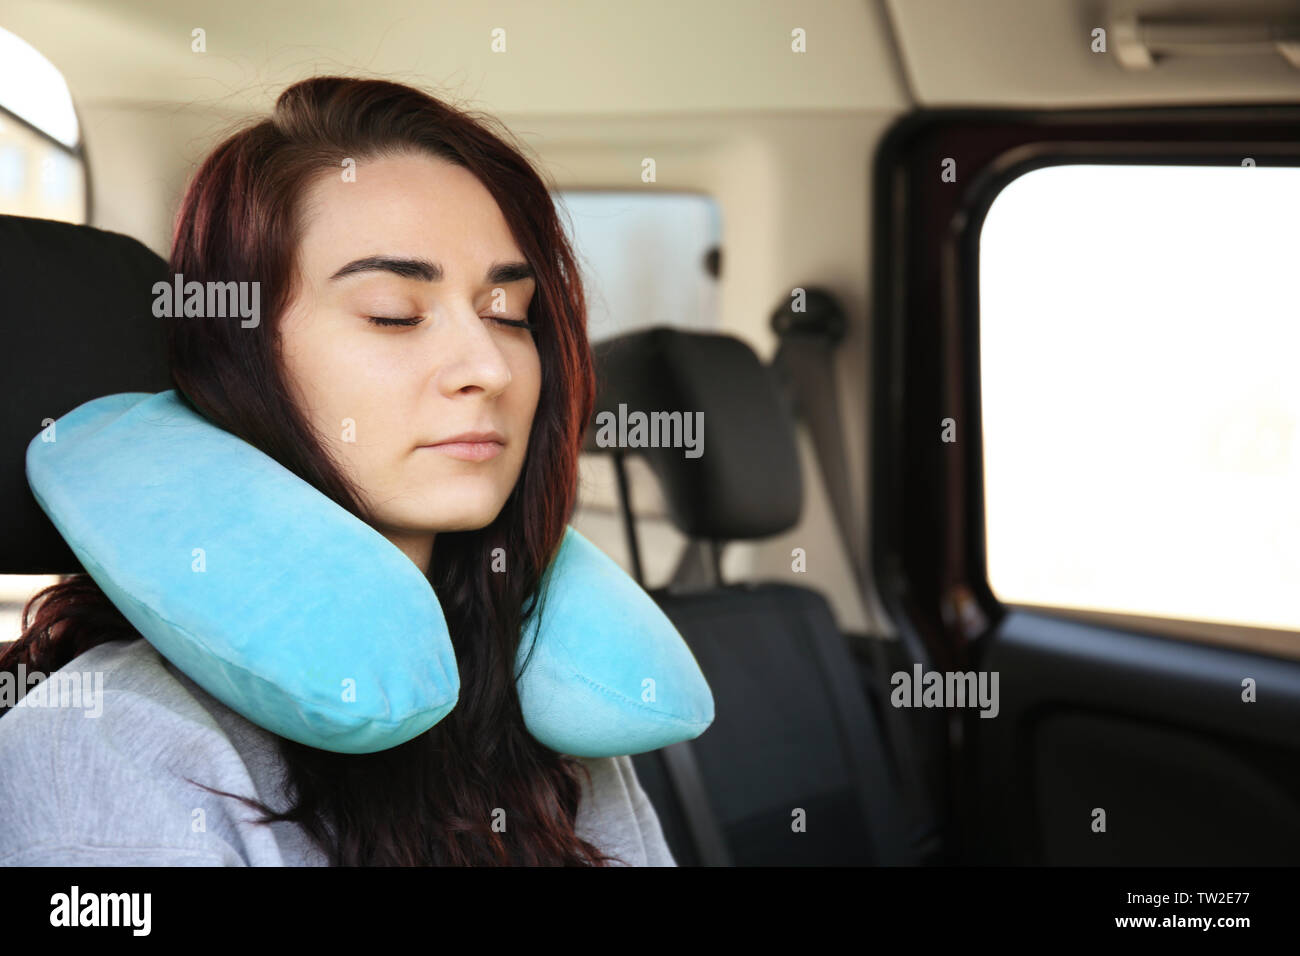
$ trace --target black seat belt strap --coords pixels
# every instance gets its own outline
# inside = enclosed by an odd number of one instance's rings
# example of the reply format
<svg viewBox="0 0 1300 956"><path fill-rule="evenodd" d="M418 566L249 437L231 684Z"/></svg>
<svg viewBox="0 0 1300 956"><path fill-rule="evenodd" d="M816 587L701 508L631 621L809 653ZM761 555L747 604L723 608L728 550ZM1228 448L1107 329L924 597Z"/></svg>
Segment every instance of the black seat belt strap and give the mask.
<svg viewBox="0 0 1300 956"><path fill-rule="evenodd" d="M690 741L682 741L657 750L665 771L682 810L699 859L705 866L732 866L731 859L722 830L714 814ZM630 489L622 453L616 451L614 458L628 548L636 582L644 588L645 582L641 562Z"/></svg>
<svg viewBox="0 0 1300 956"><path fill-rule="evenodd" d="M708 866L733 866L732 860L725 837L713 811L690 741L682 741L659 749L666 770L684 813L701 865Z"/></svg>

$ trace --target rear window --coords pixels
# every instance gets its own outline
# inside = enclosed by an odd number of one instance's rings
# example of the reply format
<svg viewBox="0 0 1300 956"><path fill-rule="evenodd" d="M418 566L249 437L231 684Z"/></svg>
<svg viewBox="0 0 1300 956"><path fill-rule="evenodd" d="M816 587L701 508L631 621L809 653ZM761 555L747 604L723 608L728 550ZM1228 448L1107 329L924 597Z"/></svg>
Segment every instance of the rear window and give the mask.
<svg viewBox="0 0 1300 956"><path fill-rule="evenodd" d="M662 192L650 193L596 190L564 190L555 195L567 233L574 246L587 298L589 335L593 343L651 326L666 325L695 331L720 332L719 285L722 223L719 205L710 195Z"/></svg>

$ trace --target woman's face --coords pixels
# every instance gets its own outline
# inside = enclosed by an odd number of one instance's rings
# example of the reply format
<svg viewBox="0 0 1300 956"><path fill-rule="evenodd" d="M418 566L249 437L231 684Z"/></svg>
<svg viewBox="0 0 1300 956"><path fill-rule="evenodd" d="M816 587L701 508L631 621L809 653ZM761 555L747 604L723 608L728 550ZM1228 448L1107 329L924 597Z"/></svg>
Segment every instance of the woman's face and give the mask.
<svg viewBox="0 0 1300 956"><path fill-rule="evenodd" d="M319 176L307 192L303 206L304 230L298 257L300 289L280 323L282 353L297 402L377 517L375 527L423 570L428 569L435 532L480 529L496 518L520 475L540 390L540 360L531 331L504 323L526 319L536 284L496 202L478 180L465 169L420 153L356 164L354 181L345 181L342 171ZM438 445L467 432L497 432L500 442ZM370 317L411 320L402 325L376 325Z"/></svg>

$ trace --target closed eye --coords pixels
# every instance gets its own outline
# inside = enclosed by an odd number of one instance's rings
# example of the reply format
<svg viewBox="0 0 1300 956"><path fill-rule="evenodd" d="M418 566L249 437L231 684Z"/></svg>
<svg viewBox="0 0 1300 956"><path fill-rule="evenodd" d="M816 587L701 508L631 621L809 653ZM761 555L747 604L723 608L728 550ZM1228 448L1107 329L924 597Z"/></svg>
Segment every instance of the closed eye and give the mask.
<svg viewBox="0 0 1300 956"><path fill-rule="evenodd" d="M386 326L413 326L417 324L421 321L421 317L396 318L373 316L367 316L368 320L375 325Z"/></svg>
<svg viewBox="0 0 1300 956"><path fill-rule="evenodd" d="M422 320L420 316L410 317L394 317L366 316L371 323L381 326L404 326L409 327L419 324ZM533 323L523 320L507 319L495 316L485 316L484 318L502 325L517 328L531 329L535 327Z"/></svg>

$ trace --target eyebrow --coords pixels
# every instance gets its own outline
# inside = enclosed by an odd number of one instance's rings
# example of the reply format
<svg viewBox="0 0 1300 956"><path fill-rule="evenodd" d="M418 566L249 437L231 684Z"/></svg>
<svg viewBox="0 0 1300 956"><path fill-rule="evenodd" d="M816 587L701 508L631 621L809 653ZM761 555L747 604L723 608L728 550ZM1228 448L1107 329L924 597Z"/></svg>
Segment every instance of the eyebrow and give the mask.
<svg viewBox="0 0 1300 956"><path fill-rule="evenodd" d="M330 277L331 282L354 274L371 271L386 271L403 278L434 282L444 279L444 272L440 264L425 259L382 256L369 256L349 262ZM488 284L504 284L527 279L535 279L535 272L529 263L521 261L497 262L488 269L485 279Z"/></svg>

